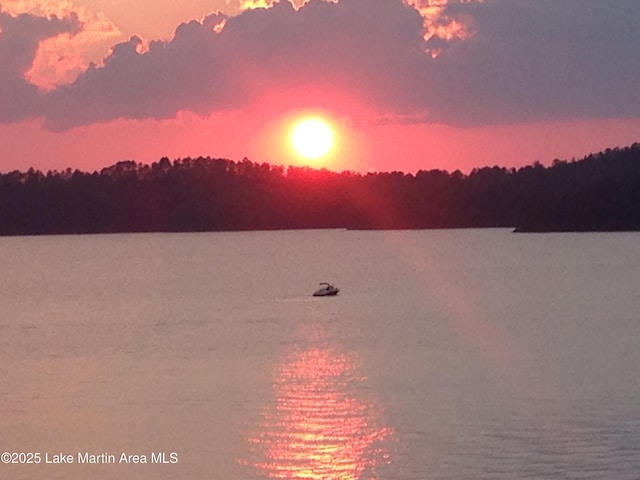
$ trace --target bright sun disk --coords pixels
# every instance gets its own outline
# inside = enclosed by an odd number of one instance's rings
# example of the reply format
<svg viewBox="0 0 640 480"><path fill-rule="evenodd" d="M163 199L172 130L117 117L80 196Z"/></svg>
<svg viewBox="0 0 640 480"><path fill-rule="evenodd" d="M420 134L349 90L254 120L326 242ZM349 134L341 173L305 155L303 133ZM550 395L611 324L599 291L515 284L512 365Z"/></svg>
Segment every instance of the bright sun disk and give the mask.
<svg viewBox="0 0 640 480"><path fill-rule="evenodd" d="M292 130L290 139L293 149L301 156L307 159L313 160L318 159L328 154L333 146L334 142L334 136L331 126L325 121L318 118L307 118L296 123Z"/></svg>

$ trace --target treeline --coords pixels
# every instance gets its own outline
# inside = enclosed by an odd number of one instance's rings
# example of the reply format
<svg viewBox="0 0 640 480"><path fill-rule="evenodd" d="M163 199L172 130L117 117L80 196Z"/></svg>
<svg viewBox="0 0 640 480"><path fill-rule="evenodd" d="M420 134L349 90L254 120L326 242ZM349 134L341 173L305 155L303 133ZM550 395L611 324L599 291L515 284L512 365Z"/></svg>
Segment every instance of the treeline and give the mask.
<svg viewBox="0 0 640 480"><path fill-rule="evenodd" d="M640 143L626 148L609 149L577 161L555 161L550 168L537 164L517 169L491 167L475 169L467 175L457 171L430 170L409 174L398 172L360 174L349 172L336 173L302 167L281 167L244 161L236 162L224 159L187 158L174 161L164 158L150 165L123 161L97 172L65 171L16 171L0 175L0 235L83 233L207 231L320 228L392 229L483 227L514 227L518 231L640 230Z"/></svg>

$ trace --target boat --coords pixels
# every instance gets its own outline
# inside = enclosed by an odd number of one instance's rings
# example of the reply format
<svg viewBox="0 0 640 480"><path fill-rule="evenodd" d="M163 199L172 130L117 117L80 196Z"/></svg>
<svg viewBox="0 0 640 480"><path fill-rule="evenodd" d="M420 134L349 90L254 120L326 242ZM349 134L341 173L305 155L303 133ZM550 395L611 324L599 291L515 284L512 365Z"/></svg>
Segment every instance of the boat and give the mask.
<svg viewBox="0 0 640 480"><path fill-rule="evenodd" d="M314 292L313 295L314 296L318 297L323 296L334 296L338 294L340 290L336 287L328 283L324 282L320 283L321 288Z"/></svg>

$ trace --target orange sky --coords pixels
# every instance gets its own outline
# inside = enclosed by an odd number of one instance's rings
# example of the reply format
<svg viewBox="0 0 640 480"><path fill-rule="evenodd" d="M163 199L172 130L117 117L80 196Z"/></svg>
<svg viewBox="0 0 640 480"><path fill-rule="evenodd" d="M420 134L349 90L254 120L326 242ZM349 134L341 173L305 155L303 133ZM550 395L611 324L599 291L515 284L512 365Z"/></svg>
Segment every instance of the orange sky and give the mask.
<svg viewBox="0 0 640 480"><path fill-rule="evenodd" d="M92 171L125 159L149 163L166 156L172 159L188 156L207 156L240 160L246 157L256 162L299 165L305 162L295 157L288 149L286 136L277 122L253 125L250 119L229 115L201 118L185 112L173 120L157 121L118 120L108 124L80 127L64 133L42 131L36 121L0 127L0 141L5 152L0 163L3 172L15 169L25 170L31 167L44 171L69 167ZM361 128L342 127L335 157L325 162L306 162L310 165L336 170L375 171L399 170L409 172L431 168L468 171L475 167L489 165L519 166L538 161L547 164L556 158L565 159L577 158L611 146L629 144L636 140L640 127L640 121L611 120L601 121L569 122L461 129L444 126L385 126ZM257 128L257 135L246 135Z"/></svg>
<svg viewBox="0 0 640 480"><path fill-rule="evenodd" d="M44 104L45 124L40 113L20 112L20 100L4 104L0 94L0 117L9 108L0 122L1 171L34 167L42 170L72 168L95 170L125 159L151 163L161 157L207 156L281 164L311 163L294 155L286 138L292 122L306 113L321 114L333 124L337 142L331 156L313 162L314 167L362 171L440 169L467 171L485 165L521 166L536 161L577 158L589 153L638 141L640 121L634 98L616 97L614 92L634 83L635 63L621 69L618 79L608 64L609 77L591 67L591 84L563 91L583 78L557 61L566 61L551 50L521 67L536 69L498 85L518 59L504 38L504 26L487 9L503 8L504 15L519 18L508 2L470 2L461 16L455 12L463 7L453 0L448 11L426 0L405 0L415 11L399 8L401 0L344 0L330 4L315 0L295 12L286 8L263 9L257 14L241 14L241 0L208 0L133 2L121 0L10 0L2 4L6 22L15 21L20 11L39 16L55 13L60 18L76 13L82 27L73 26L73 19L59 29L73 34L40 34L44 26L33 26L33 34L42 36L30 69L16 71L54 101ZM173 33L180 23L203 18L218 9L230 18L217 38L210 66L199 76L213 75L210 86L182 84L185 70L174 69L166 83L159 86L157 99L144 92L151 78L143 71L150 41L181 51ZM550 31L543 37L535 37L545 49L548 41L569 42L549 19L539 24ZM195 42L207 21L210 29L222 16L183 28L182 41ZM1 47L11 33L10 25L0 29L0 59L11 65L20 52ZM472 64L482 54L493 55L498 64L494 72L484 72L485 63ZM299 18L303 22L325 22L316 32L298 31L293 23ZM141 79L133 93L119 100L116 96L139 74ZM468 59L458 45L480 48L490 44L490 54L480 50ZM340 27L359 8L363 26ZM99 91L115 91L93 105L87 92ZM624 61L630 38L620 35L620 66ZM405 48L422 40L425 54L416 55ZM114 77L116 61L132 73ZM142 42L122 43L117 54L109 48L140 35ZM2 83L26 90L11 75ZM535 3L522 2L535 13L545 14ZM89 61L97 62L93 77L86 74ZM232 87L238 79L251 79L237 91ZM599 90L598 75L613 83ZM447 77L461 72L478 76L476 81L465 76ZM434 68L451 71L438 80ZM561 43L581 54L584 47ZM434 84L421 93L425 80ZM531 79L531 87L516 82ZM578 20L589 26L590 17ZM415 36L404 33L415 28ZM20 97L9 92L9 100ZM200 104L195 97L205 94ZM112 60L102 64L107 54Z"/></svg>

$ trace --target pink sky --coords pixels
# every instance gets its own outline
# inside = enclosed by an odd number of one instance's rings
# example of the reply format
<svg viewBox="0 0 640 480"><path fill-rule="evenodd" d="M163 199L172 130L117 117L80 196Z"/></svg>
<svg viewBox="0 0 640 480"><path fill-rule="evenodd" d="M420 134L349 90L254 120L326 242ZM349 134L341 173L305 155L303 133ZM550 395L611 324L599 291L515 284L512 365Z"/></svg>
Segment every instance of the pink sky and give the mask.
<svg viewBox="0 0 640 480"><path fill-rule="evenodd" d="M614 6L597 0L583 0L577 10L573 1L501 0L436 2L427 0L314 0L293 6L284 0L268 8L244 10L249 2L213 0L135 2L89 0L70 2L10 0L0 14L0 86L0 141L3 146L0 171L34 167L41 170L72 168L95 170L126 159L152 163L162 157L206 156L280 164L304 164L288 147L286 133L295 119L309 112L327 117L336 131L335 153L314 165L337 170L416 170L436 168L465 171L487 165L519 166L538 161L548 163L638 141L640 129L640 64L638 22L640 15L633 0L621 0Z"/></svg>

